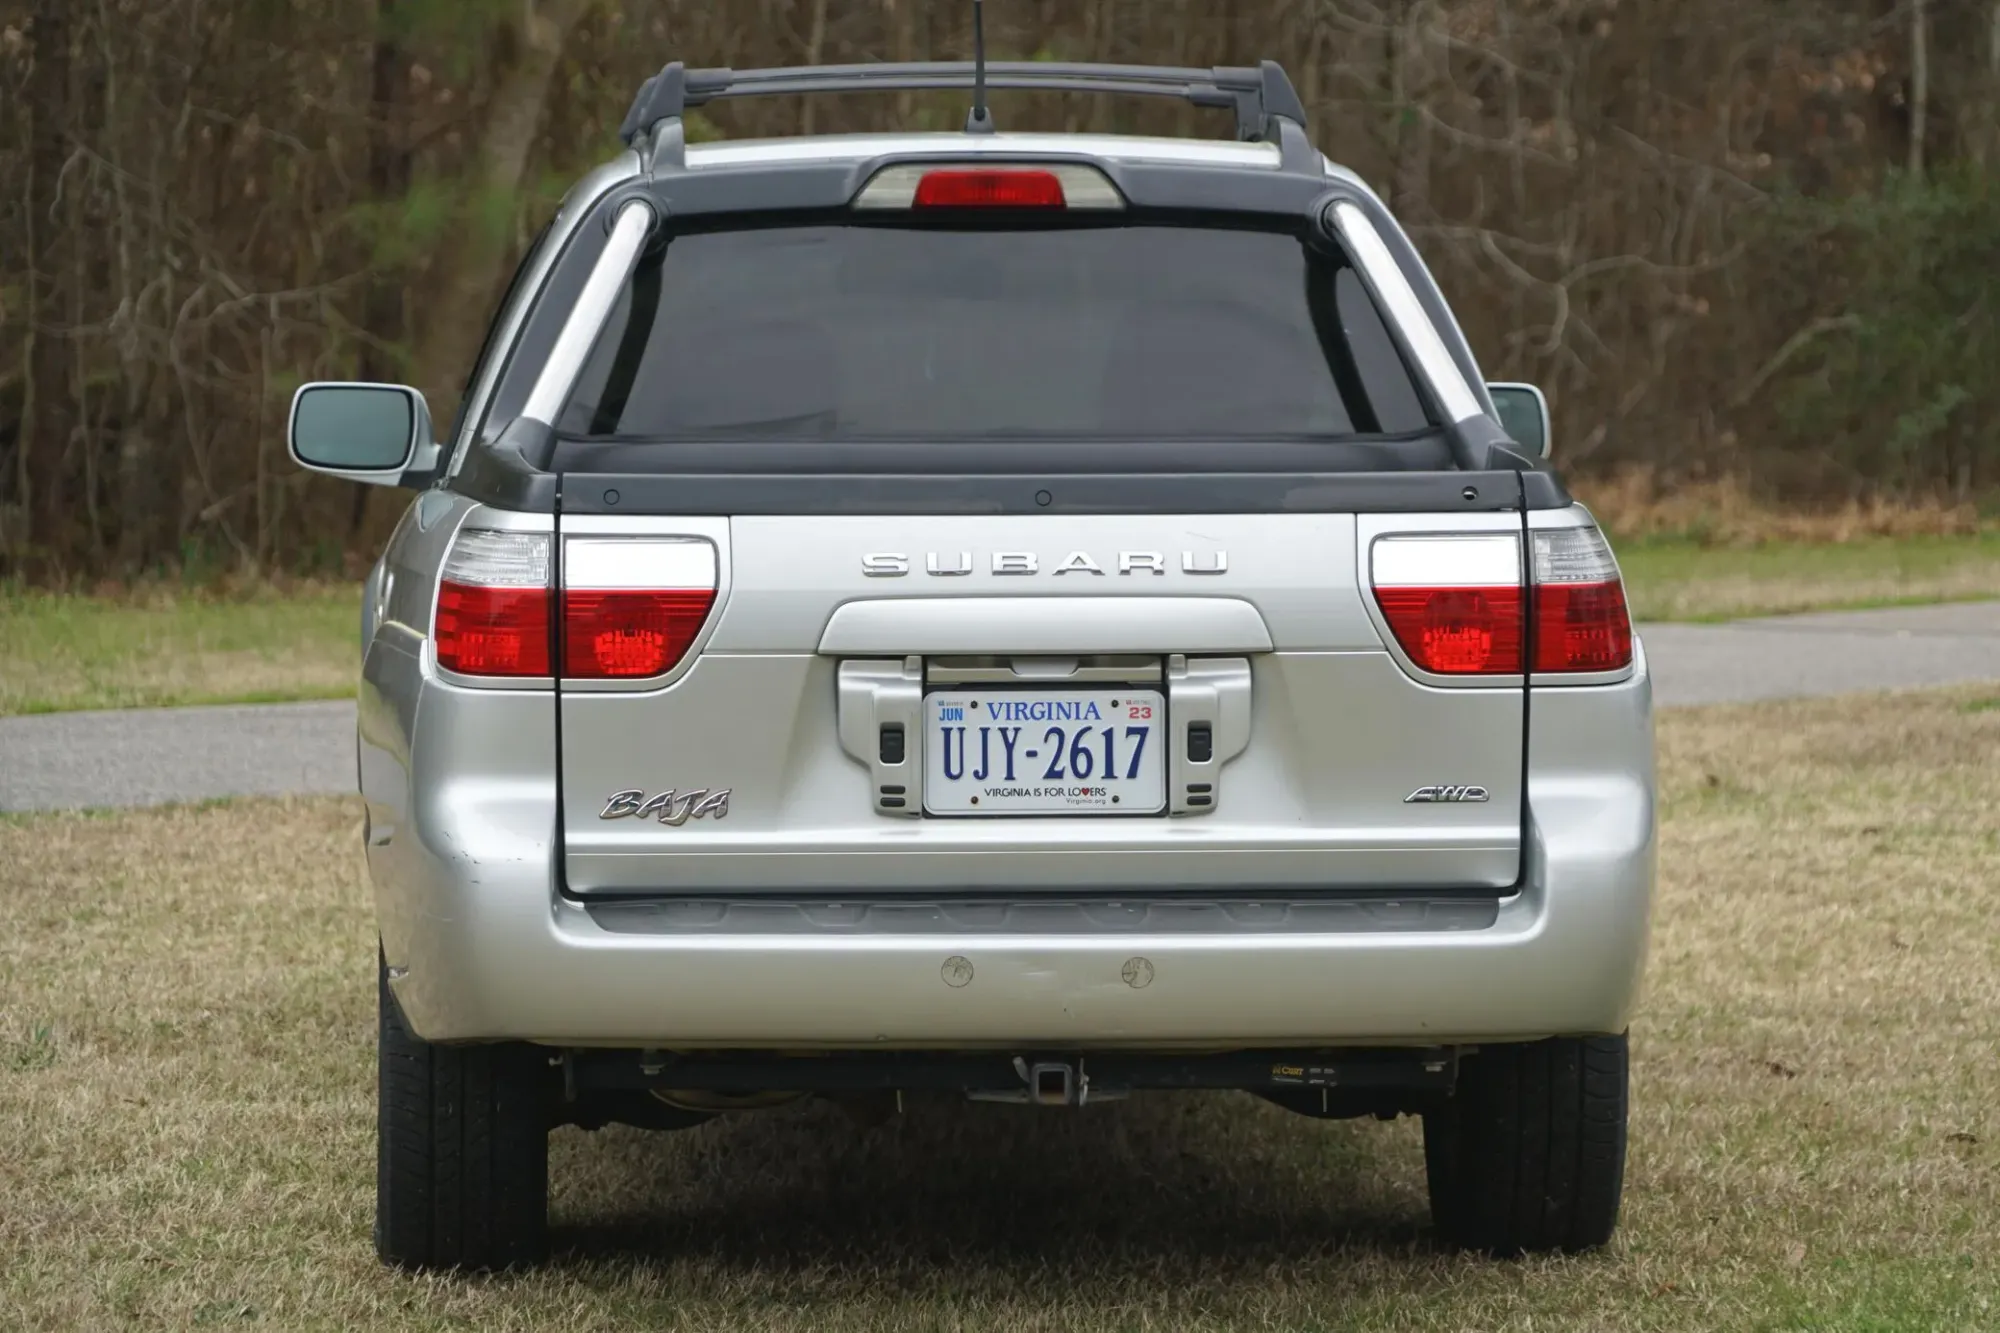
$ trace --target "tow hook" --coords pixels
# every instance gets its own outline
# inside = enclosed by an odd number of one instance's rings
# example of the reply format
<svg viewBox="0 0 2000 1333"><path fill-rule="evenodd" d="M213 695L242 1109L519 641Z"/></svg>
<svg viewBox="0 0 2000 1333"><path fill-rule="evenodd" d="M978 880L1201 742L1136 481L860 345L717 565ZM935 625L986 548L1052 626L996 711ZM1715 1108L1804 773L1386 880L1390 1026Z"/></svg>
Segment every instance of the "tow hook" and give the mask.
<svg viewBox="0 0 2000 1333"><path fill-rule="evenodd" d="M1029 1065L1019 1056L1013 1062L1016 1071L1021 1074L1028 1089L1028 1099L1032 1104L1046 1106L1083 1106L1089 1096L1089 1080L1080 1058L1073 1067L1067 1062L1039 1062Z"/></svg>
<svg viewBox="0 0 2000 1333"><path fill-rule="evenodd" d="M1018 1056L1011 1059L1012 1068L1021 1083L1014 1087L969 1087L965 1093L969 1100L1057 1107L1080 1107L1093 1099L1093 1089L1081 1058L1074 1061L1035 1059ZM1097 1091L1096 1100L1120 1100L1122 1091L1114 1088L1111 1092Z"/></svg>

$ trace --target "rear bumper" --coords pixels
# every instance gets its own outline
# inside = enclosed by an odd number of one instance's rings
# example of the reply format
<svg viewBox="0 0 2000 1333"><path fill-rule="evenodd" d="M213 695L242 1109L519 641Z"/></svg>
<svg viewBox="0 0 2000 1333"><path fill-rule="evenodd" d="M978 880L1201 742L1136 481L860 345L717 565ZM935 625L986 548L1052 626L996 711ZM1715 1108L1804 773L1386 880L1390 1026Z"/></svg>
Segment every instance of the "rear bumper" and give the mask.
<svg viewBox="0 0 2000 1333"><path fill-rule="evenodd" d="M1037 1045L1127 1047L1185 1044L1420 1044L1620 1030L1626 1022L1643 949L1643 914L1629 903L1639 886L1615 870L1589 883L1567 876L1558 890L1573 900L1557 911L1540 892L1503 904L1487 929L1287 933L897 934L821 930L634 934L605 930L586 910L569 904L480 912L462 931L426 933L410 942L395 990L415 1029L432 1040L519 1038L563 1044L808 1047Z"/></svg>
<svg viewBox="0 0 2000 1333"><path fill-rule="evenodd" d="M1535 839L1527 888L1502 902L1332 904L1318 909L1132 908L994 908L988 915L909 908L905 927L861 909L677 907L682 923L648 922L644 909L589 910L555 894L546 871L517 878L505 866L449 867L414 891L424 900L389 956L406 971L392 985L414 1028L431 1040L518 1038L564 1044L811 1047L1036 1045L1119 1047L1184 1044L1429 1044L1622 1030L1641 974L1653 877L1650 794L1637 783L1614 801L1600 793L1587 838ZM1034 913L1071 913L1066 931L1031 930Z"/></svg>
<svg viewBox="0 0 2000 1333"><path fill-rule="evenodd" d="M1641 982L1654 881L1655 821L1649 693L1643 673L1627 685L1536 692L1528 778L1530 816L1519 891L1497 901L1354 903L1303 908L1062 906L1038 888L1039 906L913 909L688 903L668 910L581 904L560 894L554 879L556 811L552 783L464 779L466 754L429 756L412 745L412 817L403 827L372 835L369 856L394 992L414 1029L430 1040L522 1039L564 1045L781 1048L1438 1044L1622 1031Z"/></svg>

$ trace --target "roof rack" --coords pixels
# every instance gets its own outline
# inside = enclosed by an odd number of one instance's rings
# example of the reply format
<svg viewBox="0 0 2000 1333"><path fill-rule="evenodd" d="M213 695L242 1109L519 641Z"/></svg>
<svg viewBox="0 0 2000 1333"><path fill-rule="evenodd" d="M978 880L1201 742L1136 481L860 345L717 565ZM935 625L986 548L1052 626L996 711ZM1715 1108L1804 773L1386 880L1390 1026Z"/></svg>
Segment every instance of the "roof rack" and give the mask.
<svg viewBox="0 0 2000 1333"><path fill-rule="evenodd" d="M1280 142L1280 118L1304 129L1306 112L1295 87L1277 62L1266 60L1253 67L1202 68L1053 62L990 62L985 65L985 85L1001 89L1146 95L1181 98L1197 106L1234 108L1239 140ZM665 121L681 119L687 109L722 99L749 96L974 88L977 67L974 62L881 63L736 70L725 68L690 69L674 61L642 85L619 134L627 146Z"/></svg>

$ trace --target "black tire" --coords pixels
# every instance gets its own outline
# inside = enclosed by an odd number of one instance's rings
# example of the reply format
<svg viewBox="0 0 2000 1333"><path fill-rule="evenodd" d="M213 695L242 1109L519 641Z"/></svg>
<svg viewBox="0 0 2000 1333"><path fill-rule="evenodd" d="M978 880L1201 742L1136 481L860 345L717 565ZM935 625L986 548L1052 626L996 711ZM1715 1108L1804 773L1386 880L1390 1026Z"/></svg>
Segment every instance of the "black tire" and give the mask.
<svg viewBox="0 0 2000 1333"><path fill-rule="evenodd" d="M1425 1155L1433 1217L1440 1238L1449 1245L1502 1255L1585 1250L1606 1244L1615 1229L1621 1200L1627 1140L1628 1042L1623 1034L1484 1047L1462 1062L1455 1094L1439 1108L1424 1114Z"/></svg>
<svg viewBox="0 0 2000 1333"><path fill-rule="evenodd" d="M383 1262L410 1269L499 1269L536 1263L546 1255L547 1161L552 1079L545 1052L521 1043L462 1046L431 1045L409 1031L388 987L386 966L378 964L379 1033L378 1164L375 1246Z"/></svg>

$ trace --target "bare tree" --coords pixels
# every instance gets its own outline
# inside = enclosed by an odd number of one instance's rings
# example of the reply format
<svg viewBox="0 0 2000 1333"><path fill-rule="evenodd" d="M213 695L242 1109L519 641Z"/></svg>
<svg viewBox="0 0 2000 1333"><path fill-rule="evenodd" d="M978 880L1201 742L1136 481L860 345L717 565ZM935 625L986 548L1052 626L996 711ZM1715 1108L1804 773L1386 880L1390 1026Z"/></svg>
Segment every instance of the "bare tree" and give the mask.
<svg viewBox="0 0 2000 1333"><path fill-rule="evenodd" d="M72 30L66 0L37 0L31 18L33 64L26 95L30 126L25 210L27 273L24 391L17 457L16 499L25 520L24 545L30 550L59 551L65 543L69 518L66 458L72 438L70 374L74 356L65 342L60 292L70 233L64 225L63 176L70 157L73 120Z"/></svg>
<svg viewBox="0 0 2000 1333"><path fill-rule="evenodd" d="M520 196L553 80L572 29L601 0L524 0L518 19L500 29L501 46L511 54L482 114L468 129L470 166L464 188L476 207ZM448 251L426 304L416 365L420 384L440 392L448 387L456 397L455 377L463 374L474 356L486 325L486 309L500 283L508 259L509 237L475 224Z"/></svg>
<svg viewBox="0 0 2000 1333"><path fill-rule="evenodd" d="M1306 96L1317 142L1391 198L1439 275L1490 372L1547 386L1568 466L1769 476L1796 494L1876 486L1968 496L2000 485L2000 391L1983 368L2000 349L2000 195L1975 168L2000 165L2000 0L1861 6L1836 0L1748 6L1737 0L1234 0L1230 3L1017 0L986 15L993 56L1228 65L1280 58ZM613 6L597 0L0 0L0 171L18 187L1 205L0 311L0 575L131 571L183 559L284 567L366 545L394 508L284 467L278 436L291 387L310 377L403 378L423 386L444 418L480 341L502 278L553 201L546 185L604 157L635 86L668 58L743 66L967 55L969 10L920 0L782 0ZM881 99L747 100L703 108L693 131L737 136L959 123L962 96L906 93ZM1009 93L996 108L1002 127L1228 134L1229 118L1152 101ZM1925 180L1921 200L1883 187L1896 175Z"/></svg>
<svg viewBox="0 0 2000 1333"><path fill-rule="evenodd" d="M1925 169L1925 143L1930 92L1930 45L1928 0L1910 0L1910 60L1911 64L1909 130L1906 168L1912 179L1922 179Z"/></svg>

